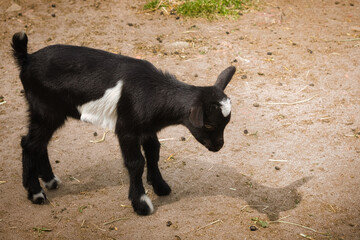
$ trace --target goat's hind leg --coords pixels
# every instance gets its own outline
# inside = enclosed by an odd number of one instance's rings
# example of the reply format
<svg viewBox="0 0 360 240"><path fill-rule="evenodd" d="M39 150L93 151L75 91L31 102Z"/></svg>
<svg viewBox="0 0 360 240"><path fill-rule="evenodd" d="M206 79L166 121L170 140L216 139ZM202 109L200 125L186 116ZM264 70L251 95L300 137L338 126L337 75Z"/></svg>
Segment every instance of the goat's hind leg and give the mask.
<svg viewBox="0 0 360 240"><path fill-rule="evenodd" d="M43 204L46 199L46 195L40 185L39 176L43 181L47 189L52 189L57 188L60 182L53 173L48 156L47 147L48 143L56 129L64 123L65 117L63 118L46 119L34 111L30 109L30 121L28 134L22 138L21 142L22 150L23 178L23 185L28 192L28 199L37 204Z"/></svg>
<svg viewBox="0 0 360 240"><path fill-rule="evenodd" d="M45 149L45 151L43 155L39 158L41 162L41 164L39 168L40 176L46 188L50 190L56 189L58 188L60 183L61 183L60 179L55 175L54 174L51 167L47 151L47 149Z"/></svg>
<svg viewBox="0 0 360 240"><path fill-rule="evenodd" d="M170 194L171 190L171 189L167 183L166 183L161 174L158 166L160 147L160 143L156 135L151 135L153 136L148 136L143 139L143 144L142 144L147 162L147 180L148 184L152 185L155 193L159 196L165 196Z"/></svg>

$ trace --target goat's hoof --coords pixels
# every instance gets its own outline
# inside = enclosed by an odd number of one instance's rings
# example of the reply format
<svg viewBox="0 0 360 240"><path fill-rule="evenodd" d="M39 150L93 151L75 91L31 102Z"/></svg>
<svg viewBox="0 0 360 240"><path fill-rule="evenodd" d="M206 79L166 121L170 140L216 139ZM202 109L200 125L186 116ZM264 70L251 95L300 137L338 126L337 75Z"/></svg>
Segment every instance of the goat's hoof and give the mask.
<svg viewBox="0 0 360 240"><path fill-rule="evenodd" d="M139 215L145 216L148 215L152 214L154 212L154 208L152 203L149 197L145 194L143 195L142 195L138 201L132 201L132 205L135 212Z"/></svg>
<svg viewBox="0 0 360 240"><path fill-rule="evenodd" d="M157 184L153 184L153 186L152 184L155 194L159 196L166 196L170 194L171 193L171 189L169 185L164 181L161 182Z"/></svg>
<svg viewBox="0 0 360 240"><path fill-rule="evenodd" d="M34 204L43 204L45 203L47 198L46 199L46 195L42 189L39 193L35 194L34 194L30 192L28 192L28 199Z"/></svg>
<svg viewBox="0 0 360 240"><path fill-rule="evenodd" d="M50 190L55 189L57 189L59 186L61 182L57 177L58 176L53 176L55 177L51 180L47 182L43 181L45 185L46 188Z"/></svg>

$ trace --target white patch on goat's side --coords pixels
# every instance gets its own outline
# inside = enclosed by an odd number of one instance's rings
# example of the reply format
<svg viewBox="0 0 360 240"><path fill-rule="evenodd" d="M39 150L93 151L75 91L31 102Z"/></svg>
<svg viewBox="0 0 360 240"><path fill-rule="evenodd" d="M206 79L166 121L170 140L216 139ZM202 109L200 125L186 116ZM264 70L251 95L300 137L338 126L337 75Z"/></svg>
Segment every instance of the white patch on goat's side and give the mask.
<svg viewBox="0 0 360 240"><path fill-rule="evenodd" d="M115 130L115 127L117 119L117 105L120 98L122 89L123 83L122 81L118 81L116 85L112 88L107 89L104 94L102 98L92 101L88 102L82 105L77 107L79 112L81 116L81 121L88 122L93 124L98 125L106 129Z"/></svg>
<svg viewBox="0 0 360 240"><path fill-rule="evenodd" d="M32 198L33 196L33 201L35 201L40 198L46 199L45 198L45 196L42 190L38 193L37 194L33 194Z"/></svg>
<svg viewBox="0 0 360 240"><path fill-rule="evenodd" d="M154 209L151 199L145 194L143 194L140 199L140 201L145 202L146 202L146 203L150 209L150 214L153 213Z"/></svg>
<svg viewBox="0 0 360 240"><path fill-rule="evenodd" d="M231 113L231 102L229 98L224 98L223 100L219 102L221 106L220 106L223 116L226 117Z"/></svg>
<svg viewBox="0 0 360 240"><path fill-rule="evenodd" d="M58 185L61 183L60 179L55 175L53 179L47 182L43 181L45 185L45 187L49 189L50 187L51 189L53 185L56 181Z"/></svg>

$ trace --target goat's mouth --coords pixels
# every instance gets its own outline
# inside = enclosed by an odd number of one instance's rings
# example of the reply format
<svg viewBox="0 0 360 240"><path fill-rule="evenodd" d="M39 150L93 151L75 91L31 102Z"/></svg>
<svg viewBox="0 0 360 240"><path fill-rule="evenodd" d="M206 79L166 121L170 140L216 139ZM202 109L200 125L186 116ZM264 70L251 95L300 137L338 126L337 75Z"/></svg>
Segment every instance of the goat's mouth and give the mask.
<svg viewBox="0 0 360 240"><path fill-rule="evenodd" d="M218 143L214 143L213 141L206 139L202 139L195 137L199 143L200 143L208 149L209 151L213 152L217 152L223 147L224 143L223 141L219 141Z"/></svg>
<svg viewBox="0 0 360 240"><path fill-rule="evenodd" d="M223 144L219 144L215 145L210 143L210 144L205 143L203 144L209 151L214 152L218 152L223 146Z"/></svg>
<svg viewBox="0 0 360 240"><path fill-rule="evenodd" d="M207 147L208 150L212 152L217 152L223 147L221 146L210 146L212 147Z"/></svg>

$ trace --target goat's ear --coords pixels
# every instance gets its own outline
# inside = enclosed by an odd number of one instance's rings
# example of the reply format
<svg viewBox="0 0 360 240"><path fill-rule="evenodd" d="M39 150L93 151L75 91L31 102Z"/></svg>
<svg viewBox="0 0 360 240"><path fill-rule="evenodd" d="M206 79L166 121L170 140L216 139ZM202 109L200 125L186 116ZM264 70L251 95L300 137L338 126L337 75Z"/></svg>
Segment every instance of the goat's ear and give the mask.
<svg viewBox="0 0 360 240"><path fill-rule="evenodd" d="M198 128L203 127L203 117L204 113L203 111L203 107L199 105L195 105L191 107L189 119L190 123L194 126Z"/></svg>
<svg viewBox="0 0 360 240"><path fill-rule="evenodd" d="M236 70L237 69L233 66L230 66L220 73L214 86L215 86L223 90L224 90L232 78Z"/></svg>

